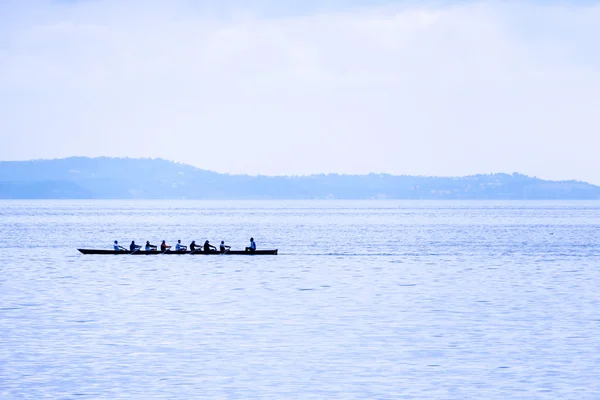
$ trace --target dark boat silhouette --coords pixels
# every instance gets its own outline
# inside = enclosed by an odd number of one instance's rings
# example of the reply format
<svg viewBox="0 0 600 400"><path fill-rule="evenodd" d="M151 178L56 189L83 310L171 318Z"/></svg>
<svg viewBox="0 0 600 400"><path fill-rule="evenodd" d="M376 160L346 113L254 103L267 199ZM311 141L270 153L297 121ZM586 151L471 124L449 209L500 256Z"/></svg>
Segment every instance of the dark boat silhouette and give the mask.
<svg viewBox="0 0 600 400"><path fill-rule="evenodd" d="M146 251L142 250L134 251L134 252L123 250L116 251L116 250L79 249L78 249L78 251L84 254L95 255L186 255L184 254L193 255L278 255L278 249L270 250L261 250L249 251L239 250L215 251L205 252L201 250L191 251L172 251L168 250L164 252L157 250Z"/></svg>

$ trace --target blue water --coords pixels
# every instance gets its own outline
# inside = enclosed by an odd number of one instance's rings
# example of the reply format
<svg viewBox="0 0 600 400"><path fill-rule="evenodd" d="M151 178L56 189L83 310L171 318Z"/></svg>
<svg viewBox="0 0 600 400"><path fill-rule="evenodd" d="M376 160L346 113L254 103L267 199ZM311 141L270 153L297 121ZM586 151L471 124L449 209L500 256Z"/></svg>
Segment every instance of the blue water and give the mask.
<svg viewBox="0 0 600 400"><path fill-rule="evenodd" d="M0 201L0 399L218 399L600 399L600 202L504 202L298 201L280 202ZM83 256L75 248L111 248L112 240L146 242L224 241L236 248L244 248L252 235L260 248L279 248L279 256Z"/></svg>

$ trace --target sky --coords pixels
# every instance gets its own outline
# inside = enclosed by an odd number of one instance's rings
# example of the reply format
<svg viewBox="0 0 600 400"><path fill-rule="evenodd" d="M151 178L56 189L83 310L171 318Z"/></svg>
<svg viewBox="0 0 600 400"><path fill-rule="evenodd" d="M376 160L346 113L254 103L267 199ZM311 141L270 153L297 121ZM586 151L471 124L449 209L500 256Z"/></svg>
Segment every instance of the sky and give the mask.
<svg viewBox="0 0 600 400"><path fill-rule="evenodd" d="M0 0L0 161L78 156L159 157L219 172L273 175L303 175L315 173L377 173L454 176L501 172L518 172L546 179L575 179L600 184L600 1L531 1L237 0L127 0Z"/></svg>

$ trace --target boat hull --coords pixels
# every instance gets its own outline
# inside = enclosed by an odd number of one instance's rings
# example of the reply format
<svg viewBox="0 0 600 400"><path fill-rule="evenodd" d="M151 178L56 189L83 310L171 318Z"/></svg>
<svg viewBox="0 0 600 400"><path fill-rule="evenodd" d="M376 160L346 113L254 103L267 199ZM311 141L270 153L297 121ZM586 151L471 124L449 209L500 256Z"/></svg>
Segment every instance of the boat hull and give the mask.
<svg viewBox="0 0 600 400"><path fill-rule="evenodd" d="M169 251L163 252L155 250L151 251L147 251L139 250L134 252L124 251L107 250L85 249L79 249L77 250L83 254L94 255L187 255L259 255L277 255L278 251L277 249L271 250L258 250L254 251L232 250L223 252L217 251L213 251L206 253L200 250L192 252L190 251Z"/></svg>

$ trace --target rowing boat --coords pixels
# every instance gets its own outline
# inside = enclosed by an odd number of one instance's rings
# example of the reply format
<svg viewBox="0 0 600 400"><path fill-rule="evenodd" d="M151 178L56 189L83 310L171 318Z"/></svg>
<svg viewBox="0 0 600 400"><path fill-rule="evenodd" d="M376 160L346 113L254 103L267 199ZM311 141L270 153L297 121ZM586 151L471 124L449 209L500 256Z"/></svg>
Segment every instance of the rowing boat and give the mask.
<svg viewBox="0 0 600 400"><path fill-rule="evenodd" d="M186 254L197 255L277 255L278 251L277 249L271 250L257 250L253 251L235 250L231 250L223 252L219 251L215 251L205 252L201 250L191 251L170 251L170 250L163 252L157 250L147 251L140 250L133 252L122 250L118 251L114 250L81 249L77 250L83 254L100 255L126 255L130 254L135 255L182 255Z"/></svg>

